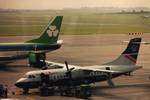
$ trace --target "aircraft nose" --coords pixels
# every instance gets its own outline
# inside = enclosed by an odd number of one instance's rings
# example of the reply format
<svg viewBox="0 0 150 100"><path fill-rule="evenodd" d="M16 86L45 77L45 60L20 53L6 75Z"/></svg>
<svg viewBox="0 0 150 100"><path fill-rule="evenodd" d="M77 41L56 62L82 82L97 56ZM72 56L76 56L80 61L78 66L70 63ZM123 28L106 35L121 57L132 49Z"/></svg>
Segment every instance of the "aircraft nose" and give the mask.
<svg viewBox="0 0 150 100"><path fill-rule="evenodd" d="M24 79L20 79L15 83L15 87L16 86L20 88L24 87L25 83L24 84Z"/></svg>
<svg viewBox="0 0 150 100"><path fill-rule="evenodd" d="M15 86L19 87L23 87L22 86L21 82L17 82L16 81Z"/></svg>

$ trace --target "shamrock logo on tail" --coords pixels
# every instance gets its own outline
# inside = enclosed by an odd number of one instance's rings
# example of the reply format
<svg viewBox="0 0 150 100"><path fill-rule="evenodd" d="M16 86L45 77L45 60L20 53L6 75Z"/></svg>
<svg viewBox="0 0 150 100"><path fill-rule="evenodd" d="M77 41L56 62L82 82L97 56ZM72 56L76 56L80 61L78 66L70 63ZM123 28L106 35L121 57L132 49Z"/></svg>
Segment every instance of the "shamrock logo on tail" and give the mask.
<svg viewBox="0 0 150 100"><path fill-rule="evenodd" d="M56 26L52 25L50 26L49 27L47 31L48 35L51 37L56 37L59 31L58 30Z"/></svg>

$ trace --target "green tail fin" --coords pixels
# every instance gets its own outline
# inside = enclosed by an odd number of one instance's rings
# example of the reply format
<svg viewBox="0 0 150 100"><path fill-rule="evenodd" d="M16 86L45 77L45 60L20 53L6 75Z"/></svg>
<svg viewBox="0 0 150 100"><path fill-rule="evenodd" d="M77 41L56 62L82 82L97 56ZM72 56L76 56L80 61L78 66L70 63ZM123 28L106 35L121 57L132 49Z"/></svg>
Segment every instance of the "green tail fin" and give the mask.
<svg viewBox="0 0 150 100"><path fill-rule="evenodd" d="M33 43L43 43L52 44L57 43L58 38L60 30L63 17L64 16L56 16L48 25L45 30L44 30L42 34L39 38L28 41L26 42Z"/></svg>

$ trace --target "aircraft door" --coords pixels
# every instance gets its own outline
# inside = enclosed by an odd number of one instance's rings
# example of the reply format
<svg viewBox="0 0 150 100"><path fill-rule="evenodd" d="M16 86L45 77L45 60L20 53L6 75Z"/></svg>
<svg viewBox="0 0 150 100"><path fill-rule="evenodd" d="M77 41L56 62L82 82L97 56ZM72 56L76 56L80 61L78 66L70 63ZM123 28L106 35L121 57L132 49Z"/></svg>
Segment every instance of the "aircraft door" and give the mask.
<svg viewBox="0 0 150 100"><path fill-rule="evenodd" d="M41 76L41 83L49 84L50 80L50 78L48 74L41 73L40 78Z"/></svg>

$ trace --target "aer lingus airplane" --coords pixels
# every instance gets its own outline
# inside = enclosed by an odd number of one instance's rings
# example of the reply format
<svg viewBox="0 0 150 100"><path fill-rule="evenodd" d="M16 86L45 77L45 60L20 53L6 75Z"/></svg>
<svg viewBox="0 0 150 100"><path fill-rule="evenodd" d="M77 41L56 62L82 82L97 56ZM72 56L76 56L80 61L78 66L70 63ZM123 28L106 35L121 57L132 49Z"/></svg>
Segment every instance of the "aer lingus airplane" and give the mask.
<svg viewBox="0 0 150 100"><path fill-rule="evenodd" d="M39 70L27 72L22 78L17 81L15 85L20 88L21 88L26 92L30 89L37 88L41 85L42 81L41 75L45 75L48 77L46 79L48 87L52 87L55 86L60 87L65 86L69 86L71 79L71 84L75 86L77 85L84 84L88 84L96 82L105 81L107 81L110 87L114 85L111 79L114 78L118 77L122 75L130 75L130 73L142 67L143 66L140 66L136 65L137 60L140 46L141 38L133 38L135 39L131 39L127 47L123 53L116 59L113 61L102 65L84 66L83 67L74 65L68 65L67 63L63 64L60 63L56 63L48 62L51 63L50 67L58 67L58 68L43 70Z"/></svg>
<svg viewBox="0 0 150 100"><path fill-rule="evenodd" d="M58 38L60 30L63 17L64 16L57 16L51 21L50 22L42 33L42 34L39 38L31 40L21 43L0 43L0 52L4 53L5 54L4 56L0 56L0 60L3 64L4 61L14 60L15 59L20 59L22 57L26 57L29 53L30 52L47 52L55 50L60 48L62 43L62 40L58 40Z"/></svg>

